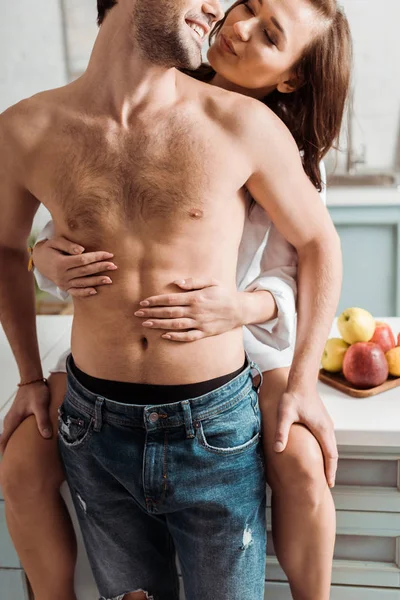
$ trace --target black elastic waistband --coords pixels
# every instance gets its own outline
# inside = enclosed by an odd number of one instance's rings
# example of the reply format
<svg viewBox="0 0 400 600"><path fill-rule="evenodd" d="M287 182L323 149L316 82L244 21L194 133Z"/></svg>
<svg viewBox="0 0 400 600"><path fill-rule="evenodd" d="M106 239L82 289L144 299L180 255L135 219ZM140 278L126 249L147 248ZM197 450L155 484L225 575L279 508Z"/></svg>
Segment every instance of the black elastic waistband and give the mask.
<svg viewBox="0 0 400 600"><path fill-rule="evenodd" d="M126 404L150 405L172 403L201 396L210 392L228 383L242 372L247 367L247 360L241 368L234 372L220 377L198 383L179 385L164 385L146 384L114 381L93 377L80 370L75 364L72 355L70 363L72 372L80 384L92 393L114 401Z"/></svg>

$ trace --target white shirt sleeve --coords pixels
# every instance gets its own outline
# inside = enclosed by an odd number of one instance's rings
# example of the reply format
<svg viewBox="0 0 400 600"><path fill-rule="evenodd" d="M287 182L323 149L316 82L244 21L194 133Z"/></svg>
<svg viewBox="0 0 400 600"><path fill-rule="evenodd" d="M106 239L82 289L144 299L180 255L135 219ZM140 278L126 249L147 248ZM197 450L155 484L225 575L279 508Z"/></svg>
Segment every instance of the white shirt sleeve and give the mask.
<svg viewBox="0 0 400 600"><path fill-rule="evenodd" d="M276 318L265 323L247 326L249 330L257 340L273 349L281 351L294 346L296 330L297 269L297 253L295 249L279 232L272 223L260 264L260 274L246 287L245 291L267 290L273 295L279 312ZM322 161L320 167L322 182L321 199L326 205L326 171Z"/></svg>
<svg viewBox="0 0 400 600"><path fill-rule="evenodd" d="M56 286L56 284L40 273L38 269L35 266L34 271L34 275L36 279L38 285L41 290L49 293L59 299L63 301L69 300L70 296L68 292L62 290ZM43 229L40 233L35 243L36 244L47 239L51 239L55 234L54 224L52 220L50 220Z"/></svg>

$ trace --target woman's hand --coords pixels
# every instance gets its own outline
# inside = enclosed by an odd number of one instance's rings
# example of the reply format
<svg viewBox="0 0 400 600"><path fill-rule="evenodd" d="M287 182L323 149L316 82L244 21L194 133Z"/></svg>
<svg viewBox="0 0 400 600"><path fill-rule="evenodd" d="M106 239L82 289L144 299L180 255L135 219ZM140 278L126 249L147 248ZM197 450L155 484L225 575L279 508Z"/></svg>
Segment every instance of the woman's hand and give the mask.
<svg viewBox="0 0 400 600"><path fill-rule="evenodd" d="M149 297L140 303L142 308L134 314L143 319L143 327L154 329L168 330L161 337L174 341L189 342L224 333L242 325L242 294L238 292L233 292L214 279L196 280L191 279L179 280L172 282L186 292Z"/></svg>
<svg viewBox="0 0 400 600"><path fill-rule="evenodd" d="M40 242L34 247L32 256L34 264L38 271L56 284L61 290L69 292L72 296L80 298L97 294L96 287L103 285L109 285L113 282L105 273L116 270L117 266L110 260L114 255L103 251L84 253L84 248L61 236Z"/></svg>

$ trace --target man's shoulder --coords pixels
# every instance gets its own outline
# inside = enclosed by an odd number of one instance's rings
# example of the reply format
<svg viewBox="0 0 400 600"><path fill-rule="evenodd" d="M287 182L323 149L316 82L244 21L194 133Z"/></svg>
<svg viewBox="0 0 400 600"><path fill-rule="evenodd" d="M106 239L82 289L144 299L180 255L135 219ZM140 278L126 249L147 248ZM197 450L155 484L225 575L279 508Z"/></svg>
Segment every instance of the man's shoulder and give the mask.
<svg viewBox="0 0 400 600"><path fill-rule="evenodd" d="M35 149L46 134L51 131L57 118L59 110L59 105L60 89L43 91L28 98L24 99L13 105L0 114L0 139L6 143L9 151L14 150L20 152L28 152Z"/></svg>
<svg viewBox="0 0 400 600"><path fill-rule="evenodd" d="M249 97L241 96L236 105L236 116L237 120L240 124L243 136L250 135L254 142L258 139L263 140L275 140L282 136L287 139L288 136L293 139L287 127L279 117L267 106L262 101Z"/></svg>
<svg viewBox="0 0 400 600"><path fill-rule="evenodd" d="M268 138L274 138L277 134L290 135L286 125L277 117L275 113L262 102L256 99L234 92L215 87L207 86L211 89L208 94L209 101L213 111L217 118L235 134L244 140L250 138L254 142L260 137L264 140Z"/></svg>

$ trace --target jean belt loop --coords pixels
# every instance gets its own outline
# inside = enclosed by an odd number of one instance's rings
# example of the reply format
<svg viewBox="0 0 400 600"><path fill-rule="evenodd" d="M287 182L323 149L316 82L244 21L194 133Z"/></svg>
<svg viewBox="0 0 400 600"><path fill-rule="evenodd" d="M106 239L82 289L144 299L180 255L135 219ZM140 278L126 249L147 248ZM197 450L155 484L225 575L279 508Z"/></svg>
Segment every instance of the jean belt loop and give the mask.
<svg viewBox="0 0 400 600"><path fill-rule="evenodd" d="M258 373L260 377L260 381L256 388L256 392L258 393L262 385L263 381L263 375L260 369L257 364L253 361L250 361L250 366L251 370L256 370ZM254 381L254 376L253 379Z"/></svg>
<svg viewBox="0 0 400 600"><path fill-rule="evenodd" d="M194 438L195 436L193 425L191 408L190 405L190 401L186 400L181 402L182 406L184 415L184 421L186 432L187 439L188 438Z"/></svg>
<svg viewBox="0 0 400 600"><path fill-rule="evenodd" d="M94 431L96 432L100 432L102 427L102 410L104 402L104 398L98 397L96 398L95 409L95 414Z"/></svg>

